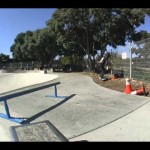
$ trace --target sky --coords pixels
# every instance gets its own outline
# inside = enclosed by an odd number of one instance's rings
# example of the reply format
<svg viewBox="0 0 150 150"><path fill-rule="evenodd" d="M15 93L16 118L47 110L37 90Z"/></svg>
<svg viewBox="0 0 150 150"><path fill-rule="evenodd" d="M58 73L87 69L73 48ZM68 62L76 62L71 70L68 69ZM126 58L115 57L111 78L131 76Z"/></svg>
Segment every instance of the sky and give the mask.
<svg viewBox="0 0 150 150"><path fill-rule="evenodd" d="M10 51L10 47L14 44L14 40L19 33L29 31L33 31L41 28L46 27L46 21L50 19L51 19L52 15L56 9L54 8L0 8L0 53L3 53L7 55L10 55L10 58L12 58L12 54ZM150 33L150 17L146 17L145 22L145 24L140 26L136 31L145 30ZM114 51L121 51L119 50L123 51L121 52L128 51L129 46L128 43L126 47L122 47L120 46ZM108 51L110 51L110 49L112 48L108 47Z"/></svg>
<svg viewBox="0 0 150 150"><path fill-rule="evenodd" d="M14 40L19 33L29 31L33 31L41 28L46 27L46 21L49 20L56 9L54 8L0 8L0 53L3 53L7 55L10 55L10 58L12 58L12 54L10 51L10 47L14 44Z"/></svg>

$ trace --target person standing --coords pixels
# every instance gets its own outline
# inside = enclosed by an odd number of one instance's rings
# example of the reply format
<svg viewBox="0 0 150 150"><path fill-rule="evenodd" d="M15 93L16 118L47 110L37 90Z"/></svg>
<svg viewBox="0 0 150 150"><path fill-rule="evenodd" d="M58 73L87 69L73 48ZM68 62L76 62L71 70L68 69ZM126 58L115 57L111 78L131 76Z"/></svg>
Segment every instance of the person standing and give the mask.
<svg viewBox="0 0 150 150"><path fill-rule="evenodd" d="M26 64L26 70L29 70L29 64Z"/></svg>
<svg viewBox="0 0 150 150"><path fill-rule="evenodd" d="M99 62L100 66L100 79L104 81L107 79L104 77L105 71L105 67L108 62L108 60L110 57L111 56L109 52L106 51L103 56Z"/></svg>

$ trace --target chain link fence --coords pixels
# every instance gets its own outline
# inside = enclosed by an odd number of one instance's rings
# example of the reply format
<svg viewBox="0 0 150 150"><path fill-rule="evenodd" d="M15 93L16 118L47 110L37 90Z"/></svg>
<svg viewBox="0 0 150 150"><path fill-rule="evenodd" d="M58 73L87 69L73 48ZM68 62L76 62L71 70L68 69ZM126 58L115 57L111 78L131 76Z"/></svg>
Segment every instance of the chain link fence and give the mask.
<svg viewBox="0 0 150 150"><path fill-rule="evenodd" d="M131 44L132 58L132 76L133 78L148 82L150 82L150 38L143 40L136 42L135 42Z"/></svg>
<svg viewBox="0 0 150 150"><path fill-rule="evenodd" d="M0 69L20 69L25 70L23 69L29 70L33 70L35 68L39 68L40 65L39 62L29 61L31 62L11 62L7 63L9 62L4 62L0 63Z"/></svg>
<svg viewBox="0 0 150 150"><path fill-rule="evenodd" d="M124 76L125 77L130 77L130 74L133 79L134 79L146 82L150 82L150 38L147 39L131 43L130 47L127 48L127 52L128 50L130 56L130 51L131 51L131 57L129 56L127 59L122 59L121 53L116 56L112 56L113 65L112 70L123 70ZM130 58L131 60L131 66L130 63Z"/></svg>

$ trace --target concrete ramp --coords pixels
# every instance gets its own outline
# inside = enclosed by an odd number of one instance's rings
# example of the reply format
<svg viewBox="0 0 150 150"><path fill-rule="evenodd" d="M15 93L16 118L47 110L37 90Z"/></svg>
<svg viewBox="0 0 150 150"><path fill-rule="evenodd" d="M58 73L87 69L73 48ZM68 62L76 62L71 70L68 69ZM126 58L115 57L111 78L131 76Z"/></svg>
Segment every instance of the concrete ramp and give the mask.
<svg viewBox="0 0 150 150"><path fill-rule="evenodd" d="M50 88L45 89L15 98L8 101L11 113L19 115L20 117L27 118L27 123L35 123L40 121L49 120L66 138L70 140L76 137L80 136L105 126L137 110L143 106L147 105L150 100L148 97L132 95L130 95L105 88L102 87L93 82L92 78L80 74L74 73L58 73L59 78L55 79L56 82L61 82L61 84L57 87L59 96L68 96L62 99L46 97L45 96L53 93L54 89ZM13 78L13 83L9 82L12 84L21 80L26 83L22 84L25 86L28 82L32 80L36 80L37 82L42 81L44 76L48 78L44 82L50 78L50 74L41 74L37 75L35 79L33 78L27 78L20 74L21 79L13 74L8 77L9 79ZM6 124L6 126L13 124L10 122ZM3 77L7 80L7 76ZM5 126L1 127L5 130ZM103 134L99 134L99 136L103 136ZM103 133L108 131L106 129Z"/></svg>
<svg viewBox="0 0 150 150"><path fill-rule="evenodd" d="M148 97L132 95L128 95L120 92L115 91L105 88L102 87L93 82L93 81L90 77L77 74L71 75L73 74L69 74L67 75L62 77L62 79L60 75L61 83L61 85L59 89L64 95L76 94L75 96L65 103L58 108L46 115L48 118L48 114L51 121L52 122L57 126L64 135L70 139L89 132L104 126L130 113L139 108L150 100Z"/></svg>
<svg viewBox="0 0 150 150"><path fill-rule="evenodd" d="M59 74L59 78L54 81L59 81L62 83L58 87L58 94L61 96L69 96L63 99L51 98L46 98L45 95L53 93L53 88L46 89L19 97L9 101L9 105L12 111L15 112L21 116L27 118L27 122L37 122L39 121L48 120L52 123L61 131L63 135L69 139L71 139L99 128L104 126L132 112L148 102L149 98L143 96L129 95L102 87L93 82L93 81L90 77L79 74L74 73L63 74Z"/></svg>
<svg viewBox="0 0 150 150"><path fill-rule="evenodd" d="M33 85L38 84L45 82L47 82L55 79L58 78L58 75L50 74L45 74L42 72L34 73L28 72L30 73L0 73L0 94L6 92L7 92L21 88Z"/></svg>

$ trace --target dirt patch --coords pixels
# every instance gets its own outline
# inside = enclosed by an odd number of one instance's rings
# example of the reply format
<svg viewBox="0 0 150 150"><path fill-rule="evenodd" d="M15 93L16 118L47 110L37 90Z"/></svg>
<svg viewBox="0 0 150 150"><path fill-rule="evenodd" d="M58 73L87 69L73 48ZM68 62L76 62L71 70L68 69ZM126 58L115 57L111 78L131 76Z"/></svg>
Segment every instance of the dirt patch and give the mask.
<svg viewBox="0 0 150 150"><path fill-rule="evenodd" d="M114 90L122 92L124 92L126 85L126 83L125 79L127 78L119 78L112 80L112 76L108 74L104 76L108 78L108 80L107 81L103 81L99 79L99 74L90 72L81 72L81 74L89 76L93 79L94 82L101 86ZM131 80L131 86L133 91L138 89L142 88L142 84L143 86L144 84L145 90L147 94L146 96L150 97L150 83L148 83L136 80Z"/></svg>

